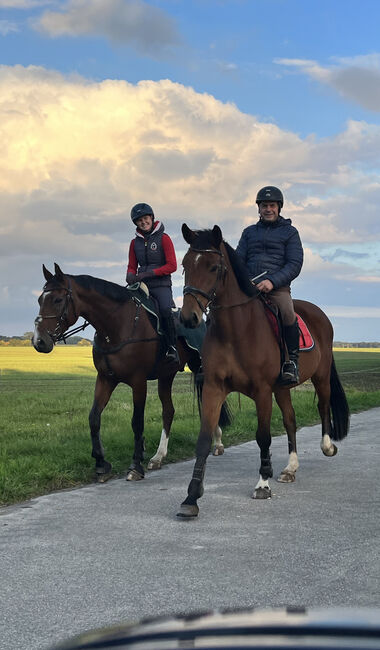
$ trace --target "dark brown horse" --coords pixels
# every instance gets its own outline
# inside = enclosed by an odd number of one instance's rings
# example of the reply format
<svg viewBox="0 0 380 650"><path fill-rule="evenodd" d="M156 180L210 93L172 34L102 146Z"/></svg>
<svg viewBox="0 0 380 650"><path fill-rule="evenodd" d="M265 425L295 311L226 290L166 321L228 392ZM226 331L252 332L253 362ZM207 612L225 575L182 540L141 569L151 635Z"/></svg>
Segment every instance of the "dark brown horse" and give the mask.
<svg viewBox="0 0 380 650"><path fill-rule="evenodd" d="M213 431L217 423L221 406L229 393L235 391L245 394L255 400L257 416L256 440L260 449L260 476L252 497L263 499L271 496L268 479L273 476L270 451L271 437L272 392L282 412L284 425L288 436L289 461L278 479L283 482L293 482L299 465L296 444L296 420L289 389L276 385L280 370L280 348L265 312L265 307L235 251L223 240L220 228L216 225L212 230L192 231L184 224L181 231L190 247L183 260L185 279L184 298L181 316L187 326L196 327L201 323L204 313L208 313L209 322L202 349L204 378L200 432L196 448L196 461L186 500L182 503L178 517L195 517L198 513L197 499L203 495L203 479ZM331 440L341 440L348 434L349 410L345 395L336 370L332 352L333 336L332 326L326 315L316 306L306 301L294 300L295 311L306 321L316 345L311 351L300 353L300 384L310 377L318 397L318 407L322 425L321 449L326 456L334 456L338 450Z"/></svg>
<svg viewBox="0 0 380 650"><path fill-rule="evenodd" d="M139 480L145 477L142 463L144 455L144 414L147 392L147 379L158 379L158 394L162 404L162 415L163 427L157 452L148 462L148 469L159 469L167 453L169 435L174 415L174 408L172 400L172 386L175 375L187 363L193 373L197 373L201 363L198 351L187 346L183 338L178 339L180 365L166 360L160 337L154 327L146 311L136 299L136 293L114 283L85 275L65 275L56 263L54 275L43 266L46 283L39 298L40 310L35 322L33 345L38 352L50 353L56 342L65 338L65 332L82 316L97 330L93 348L93 360L98 373L96 381L94 401L89 417L92 445L92 455L95 460L95 470L98 481L103 482L111 472L112 466L105 458L100 435L101 414L119 382L127 383L132 389L133 397L132 427L134 434L134 451L133 460L127 472L127 480ZM217 420L215 428L215 455L223 454L222 433ZM219 424L223 425L229 422L228 406L224 406Z"/></svg>

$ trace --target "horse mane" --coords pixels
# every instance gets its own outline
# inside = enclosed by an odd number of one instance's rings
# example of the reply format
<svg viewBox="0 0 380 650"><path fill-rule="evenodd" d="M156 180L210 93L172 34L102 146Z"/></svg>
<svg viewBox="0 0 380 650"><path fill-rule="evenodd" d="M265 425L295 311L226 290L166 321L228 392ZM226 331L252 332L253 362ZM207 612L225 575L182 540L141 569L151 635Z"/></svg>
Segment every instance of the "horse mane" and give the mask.
<svg viewBox="0 0 380 650"><path fill-rule="evenodd" d="M259 294L258 290L252 284L247 270L242 260L230 244L223 240L224 245L232 268L240 288L245 294L251 297L255 297ZM213 247L215 248L215 244L213 240L212 229L204 230L195 231L196 236L196 240L193 245L193 248L201 250Z"/></svg>
<svg viewBox="0 0 380 650"><path fill-rule="evenodd" d="M236 278L238 282L240 289L247 295L251 297L256 297L260 293L257 288L253 285L251 281L246 267L243 262L241 258L232 247L231 245L224 241L223 242L225 247L233 270Z"/></svg>
<svg viewBox="0 0 380 650"><path fill-rule="evenodd" d="M69 277L73 278L80 286L87 290L94 290L100 294L114 301L122 303L128 301L131 296L127 288L113 282L87 275L70 275Z"/></svg>

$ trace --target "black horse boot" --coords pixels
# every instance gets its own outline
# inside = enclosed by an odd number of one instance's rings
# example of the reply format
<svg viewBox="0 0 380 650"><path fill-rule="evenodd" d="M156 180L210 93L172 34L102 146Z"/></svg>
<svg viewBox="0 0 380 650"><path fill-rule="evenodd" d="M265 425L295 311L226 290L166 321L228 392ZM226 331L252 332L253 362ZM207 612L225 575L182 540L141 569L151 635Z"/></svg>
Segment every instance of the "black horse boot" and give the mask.
<svg viewBox="0 0 380 650"><path fill-rule="evenodd" d="M280 385L286 386L296 384L299 382L298 366L299 348L299 333L298 322L296 318L295 324L288 326L284 326L284 335L286 344L288 351L289 360L283 363L279 380Z"/></svg>
<svg viewBox="0 0 380 650"><path fill-rule="evenodd" d="M171 309L161 314L162 327L165 341L166 342L167 350L165 357L168 361L177 363L178 365L180 361L178 353L176 346L176 332L174 320L173 315Z"/></svg>

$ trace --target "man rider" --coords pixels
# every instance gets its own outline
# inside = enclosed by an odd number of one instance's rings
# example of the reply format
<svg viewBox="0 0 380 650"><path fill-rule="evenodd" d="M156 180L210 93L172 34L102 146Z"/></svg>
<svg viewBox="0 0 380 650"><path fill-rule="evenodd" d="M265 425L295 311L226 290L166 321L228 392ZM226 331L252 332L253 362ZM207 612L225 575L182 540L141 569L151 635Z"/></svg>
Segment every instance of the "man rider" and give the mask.
<svg viewBox="0 0 380 650"><path fill-rule="evenodd" d="M260 291L269 295L270 300L276 304L281 314L284 330L284 335L290 361L285 361L281 369L279 381L280 385L290 385L298 383L299 330L290 290L291 283L300 273L303 262L303 249L298 231L292 224L291 219L286 219L280 215L284 202L283 193L275 186L265 186L257 192L256 202L258 206L259 220L256 224L251 225L244 229L236 251L243 260L249 271L251 278L261 275L255 284Z"/></svg>

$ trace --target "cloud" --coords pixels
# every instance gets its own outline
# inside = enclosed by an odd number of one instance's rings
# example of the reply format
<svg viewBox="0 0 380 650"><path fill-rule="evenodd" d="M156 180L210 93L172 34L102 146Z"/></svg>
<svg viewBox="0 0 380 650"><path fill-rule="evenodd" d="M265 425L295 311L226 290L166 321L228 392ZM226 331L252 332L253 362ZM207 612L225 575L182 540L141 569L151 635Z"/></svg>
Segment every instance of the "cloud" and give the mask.
<svg viewBox="0 0 380 650"><path fill-rule="evenodd" d="M322 309L328 314L329 318L337 317L346 318L353 318L358 319L371 318L380 319L380 307L370 307L372 306L365 307L355 308L351 306L323 306Z"/></svg>
<svg viewBox="0 0 380 650"><path fill-rule="evenodd" d="M269 182L281 187L285 195L284 213L299 228L305 247L305 266L296 284L297 294L320 304L330 296L333 305L337 295L346 305L349 294L364 305L376 304L380 263L378 258L380 186L378 175L380 144L380 127L362 122L349 122L341 134L318 142L312 137L304 138L241 112L237 107L170 81L144 81L134 85L121 80L108 80L96 83L77 76L65 76L42 67L0 66L0 136L2 144L0 151L0 309L2 285L8 287L8 311L21 302L35 316L35 299L31 292L42 284L41 265L57 261L67 272L78 270L123 283L129 243L135 231L128 214L133 203L145 201L151 204L175 243L179 265L186 248L179 230L183 221L193 228L207 228L219 223L225 239L235 247L244 226L258 219L254 200L258 189ZM323 254L324 246L335 251L362 251L371 242L371 263L360 267L362 258L353 256L328 260ZM173 279L175 298L180 301L183 281L180 266ZM27 322L20 331L30 328Z"/></svg>
<svg viewBox="0 0 380 650"><path fill-rule="evenodd" d="M312 79L328 86L336 91L340 96L361 106L368 110L375 112L380 112L380 53L374 53L370 55L334 59L336 63L324 66L313 60L277 58L273 61L277 64L295 69L308 76Z"/></svg>
<svg viewBox="0 0 380 650"><path fill-rule="evenodd" d="M56 0L0 0L0 8L25 9L29 9L49 5L54 4Z"/></svg>
<svg viewBox="0 0 380 650"><path fill-rule="evenodd" d="M158 59L172 47L179 44L181 40L174 21L166 12L141 0L84 0L69 0L60 11L46 11L33 23L34 27L50 37L68 36L72 37L85 36L100 36L108 39L115 44L127 45L137 49L141 53Z"/></svg>
<svg viewBox="0 0 380 650"><path fill-rule="evenodd" d="M16 23L11 22L7 20L0 20L0 35L5 36L9 34L10 33L15 33L19 31L19 29Z"/></svg>

